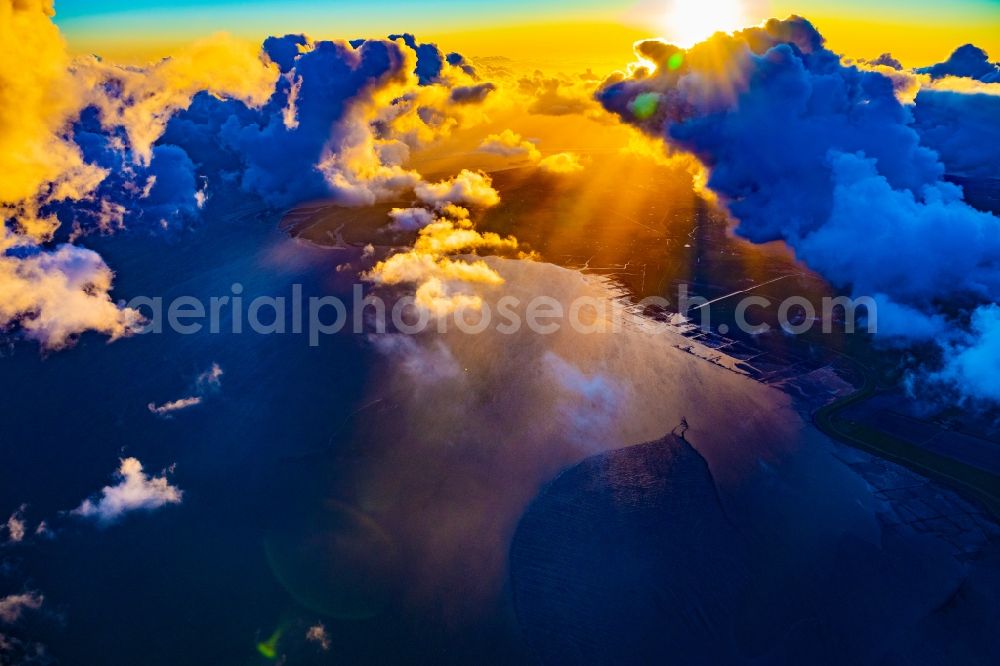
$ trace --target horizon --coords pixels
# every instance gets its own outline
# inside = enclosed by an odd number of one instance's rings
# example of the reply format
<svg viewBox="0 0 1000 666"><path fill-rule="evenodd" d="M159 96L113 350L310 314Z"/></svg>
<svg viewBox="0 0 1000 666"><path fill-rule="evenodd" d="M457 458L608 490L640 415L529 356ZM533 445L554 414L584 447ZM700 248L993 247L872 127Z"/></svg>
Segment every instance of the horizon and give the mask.
<svg viewBox="0 0 1000 666"><path fill-rule="evenodd" d="M0 333L0 664L99 666L398 664L687 664L877 666L1000 663L1000 324L1000 2L685 0L469 3L107 0L0 0Z"/></svg>
<svg viewBox="0 0 1000 666"><path fill-rule="evenodd" d="M575 61L584 59L613 66L621 47L590 55L585 51L597 41L630 41L661 37L671 39L662 17L664 2L649 0L536 3L517 0L495 7L455 2L414 3L349 1L332 4L305 1L240 3L232 1L170 3L163 0L136 2L90 2L86 0L57 0L55 18L74 53L99 55L128 62L140 62L163 57L178 46L223 31L257 45L270 34L305 33L316 39L347 39L382 36L394 32L411 32L421 39L441 42L446 48L478 57L500 55L534 60ZM1000 53L1000 4L991 0L960 0L954 3L885 1L873 2L787 1L774 2L760 1L750 3L745 22L747 28L769 18L782 19L797 13L812 21L827 38L831 49L850 58L874 58L889 51L909 67L923 67L943 60L959 46L970 42L992 54ZM388 23L382 18L386 13L393 17Z"/></svg>

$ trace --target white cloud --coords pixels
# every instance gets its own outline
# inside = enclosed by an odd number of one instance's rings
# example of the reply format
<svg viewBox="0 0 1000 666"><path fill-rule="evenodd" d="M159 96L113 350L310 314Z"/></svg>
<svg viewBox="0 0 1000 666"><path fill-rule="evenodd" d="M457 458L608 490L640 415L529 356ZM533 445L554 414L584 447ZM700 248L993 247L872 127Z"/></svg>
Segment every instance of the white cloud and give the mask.
<svg viewBox="0 0 1000 666"><path fill-rule="evenodd" d="M403 231L410 231L420 229L434 221L434 216L432 212L425 208L413 207L415 208L394 208L389 212L389 216L393 221L390 226L391 229Z"/></svg>
<svg viewBox="0 0 1000 666"><path fill-rule="evenodd" d="M221 386L221 379L224 373L218 363L213 363L209 369L198 375L194 382L193 395L170 401L158 405L153 402L148 403L147 407L152 414L169 419L174 412L184 410L202 404L206 395L218 391Z"/></svg>
<svg viewBox="0 0 1000 666"><path fill-rule="evenodd" d="M98 254L92 251L70 245L62 245L50 251L24 245L0 226L0 328L18 326L24 337L40 342L46 349L59 349L71 344L75 337L88 330L100 332L114 339L129 335L141 325L142 317L138 311L118 307L109 296L114 275ZM23 249L22 255L2 254L5 250Z"/></svg>
<svg viewBox="0 0 1000 666"><path fill-rule="evenodd" d="M23 614L26 610L38 610L42 605L44 600L43 596L35 592L26 592L19 594L9 595L0 599L0 621L9 624L16 622Z"/></svg>
<svg viewBox="0 0 1000 666"><path fill-rule="evenodd" d="M202 404L203 399L199 396L191 396L167 402L160 405L151 402L147 406L150 412L158 416L167 417L173 413L179 411Z"/></svg>
<svg viewBox="0 0 1000 666"><path fill-rule="evenodd" d="M221 378L224 373L219 364L213 362L210 368L197 377L196 384L198 388L204 391L218 389L221 385Z"/></svg>
<svg viewBox="0 0 1000 666"><path fill-rule="evenodd" d="M72 514L94 520L103 525L111 524L128 512L139 510L149 511L157 509L168 504L180 504L183 492L170 484L165 476L151 477L146 475L139 460L133 457L122 459L116 475L118 483L112 486L105 486L97 497L86 499Z"/></svg>
<svg viewBox="0 0 1000 666"><path fill-rule="evenodd" d="M26 530L26 524L22 516L28 505L22 504L18 509L13 512L6 522L6 528L8 532L9 541L16 543L21 542L24 538Z"/></svg>
<svg viewBox="0 0 1000 666"><path fill-rule="evenodd" d="M310 627L307 631L305 640L316 643L323 651L328 651L330 648L330 639L328 631L322 623L318 623L315 625Z"/></svg>

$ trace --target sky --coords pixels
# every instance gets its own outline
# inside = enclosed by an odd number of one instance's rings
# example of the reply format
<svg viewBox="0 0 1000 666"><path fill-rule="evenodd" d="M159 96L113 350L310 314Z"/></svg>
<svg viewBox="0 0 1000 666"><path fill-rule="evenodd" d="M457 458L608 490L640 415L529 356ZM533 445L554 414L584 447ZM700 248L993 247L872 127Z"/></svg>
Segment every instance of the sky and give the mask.
<svg viewBox="0 0 1000 666"><path fill-rule="evenodd" d="M501 3L474 3L446 0L415 3L396 0L344 0L323 3L313 0L265 1L213 0L207 3L188 0L56 0L56 20L74 52L95 52L112 59L138 61L165 55L178 44L222 30L254 42L268 35L303 31L317 38L347 38L379 35L387 30L410 31L471 55L517 55L529 50L535 57L556 63L575 60L610 66L629 53L621 44L651 36L669 36L670 0L549 0L511 0ZM739 5L746 23L793 14L804 15L819 27L834 50L852 57L874 57L888 50L910 67L942 61L956 46L971 41L993 54L1000 52L1000 0L955 0L948 2L921 0L868 2L861 0L728 0L677 0L691 8Z"/></svg>
<svg viewBox="0 0 1000 666"><path fill-rule="evenodd" d="M408 650L390 663L444 650L412 651L409 628L434 641L464 630L470 651L490 643L494 611L513 622L506 578L511 538L529 501L561 470L592 454L661 437L684 418L741 536L762 590L778 590L784 603L750 600L742 625L726 620L720 638L755 636L739 648L755 655L882 655L897 664L996 652L997 539L983 555L950 556L950 544L886 519L941 493L936 484L907 498L881 491L898 477L832 446L801 417L813 384L756 382L814 367L795 352L792 327L747 331L748 342L719 352L715 335L699 340L618 309L631 296L673 297L680 314L688 287L721 310L759 286L781 318L778 294L845 296L864 308L874 337L827 338L824 349L878 372L879 386L898 380L920 406L958 419L966 440L970 415L1000 407L1000 218L991 188L1000 180L1000 73L996 3L687 1L458 3L454 2L61 2L53 25L48 0L0 0L0 95L17 103L0 105L0 437L0 509L0 664L42 654L42 642L64 663L136 664L241 663L244 647L280 663L310 664L287 649L359 664L371 650ZM849 390L829 367L819 372L817 395ZM705 575L687 588L699 603L661 609L670 618L702 606ZM977 594L959 595L946 615L933 611L965 577ZM332 649L307 644L320 615L329 625ZM730 34L706 34L794 12L805 15ZM801 608L822 610L807 632L799 633ZM862 617L844 604L862 595L873 600ZM114 62L168 54L172 57L135 67ZM598 67L618 67L640 58L629 70L603 77ZM428 327L403 325L400 305ZM701 306L695 316L708 327L714 308ZM356 622L391 607L370 626Z"/></svg>

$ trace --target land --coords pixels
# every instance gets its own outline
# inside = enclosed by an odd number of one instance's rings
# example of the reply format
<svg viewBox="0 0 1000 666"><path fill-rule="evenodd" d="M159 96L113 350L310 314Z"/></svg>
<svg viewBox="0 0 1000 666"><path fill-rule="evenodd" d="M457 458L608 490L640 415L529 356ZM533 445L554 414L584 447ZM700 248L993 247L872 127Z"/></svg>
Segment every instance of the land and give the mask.
<svg viewBox="0 0 1000 666"><path fill-rule="evenodd" d="M503 202L494 209L474 212L478 228L514 236L543 260L613 280L636 303L649 296L666 296L674 308L646 310L648 317L676 321L676 301L679 287L713 302L706 308L710 324L692 320L677 329L694 343L687 351L793 395L803 416L812 420L821 431L838 441L906 467L969 494L1000 519L1000 429L996 414L975 414L916 403L898 388L903 355L875 348L866 332L846 333L842 321L833 321L833 332L825 333L817 326L803 336L783 335L774 311L754 310L750 323L770 325L772 332L760 336L739 331L734 315L735 294L752 293L777 303L791 295L803 295L820 309L821 299L838 295L825 279L799 264L781 244L753 245L735 236L723 212L696 194L685 172L631 156L605 153L586 155L593 165L584 175L553 177L527 165L492 170L490 174ZM323 201L301 206L287 214L281 226L291 235L325 246L362 246L369 243L386 249L411 243L416 232L390 234L384 230L389 209L412 205L412 198L405 198L365 208L343 208ZM1000 212L1000 180L952 177L975 207Z"/></svg>

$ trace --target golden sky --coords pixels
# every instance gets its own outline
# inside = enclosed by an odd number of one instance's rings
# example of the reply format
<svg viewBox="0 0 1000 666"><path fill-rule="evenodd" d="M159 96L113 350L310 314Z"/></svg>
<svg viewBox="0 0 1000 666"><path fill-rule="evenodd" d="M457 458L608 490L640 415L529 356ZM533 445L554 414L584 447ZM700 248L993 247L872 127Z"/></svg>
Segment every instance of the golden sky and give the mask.
<svg viewBox="0 0 1000 666"><path fill-rule="evenodd" d="M440 0L418 3L380 0L319 3L302 0L283 2L216 0L208 2L150 0L125 2L117 0L56 0L57 20L74 53L95 53L114 60L139 61L165 56L180 44L221 30L257 42L270 34L305 32L316 38L350 38L406 31L471 56L505 56L531 66L617 68L629 61L631 42L650 37L676 38L685 32L677 23L696 23L699 28L725 29L754 24L765 18L798 14L810 19L827 38L831 49L853 58L870 58L889 51L908 66L921 66L941 61L958 46L971 42L1000 58L1000 0L955 0L948 2L885 0L800 0L794 3L783 0L591 0L540 2L509 0L501 5Z"/></svg>

